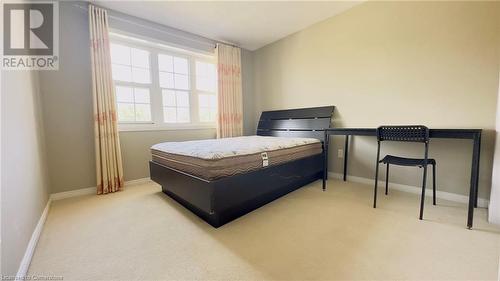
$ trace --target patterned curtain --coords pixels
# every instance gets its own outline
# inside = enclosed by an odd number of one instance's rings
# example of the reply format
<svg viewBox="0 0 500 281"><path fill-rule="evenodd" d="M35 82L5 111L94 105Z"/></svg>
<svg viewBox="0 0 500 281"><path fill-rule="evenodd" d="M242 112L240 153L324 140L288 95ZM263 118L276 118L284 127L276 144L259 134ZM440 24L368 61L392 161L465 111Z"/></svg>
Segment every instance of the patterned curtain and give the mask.
<svg viewBox="0 0 500 281"><path fill-rule="evenodd" d="M243 132L243 125L242 114L243 116L242 95L241 68L241 52L240 48L230 46L222 44L217 44L216 51L217 51L218 69L218 113L217 136L219 138L242 136Z"/></svg>
<svg viewBox="0 0 500 281"><path fill-rule="evenodd" d="M107 11L89 4L89 20L91 51L92 77L92 88L94 115L97 186L97 194L104 194L118 191L122 189L124 184L123 177L123 171L121 153L117 126L116 109L114 88L111 71L111 65L110 48L108 32L108 22Z"/></svg>

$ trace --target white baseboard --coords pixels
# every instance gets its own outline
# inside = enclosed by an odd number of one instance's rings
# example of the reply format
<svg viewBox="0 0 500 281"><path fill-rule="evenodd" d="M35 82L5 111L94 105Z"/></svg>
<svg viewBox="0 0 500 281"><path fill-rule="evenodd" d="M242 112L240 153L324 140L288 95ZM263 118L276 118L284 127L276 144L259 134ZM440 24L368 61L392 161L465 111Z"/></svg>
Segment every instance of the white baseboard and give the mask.
<svg viewBox="0 0 500 281"><path fill-rule="evenodd" d="M143 178L127 181L125 182L125 186L132 186L136 185L143 184L151 182L151 179L148 177L144 178Z"/></svg>
<svg viewBox="0 0 500 281"><path fill-rule="evenodd" d="M16 275L16 280L24 280L25 277L28 271L29 266L31 262L35 249L41 234L50 208L51 203L51 199L49 198L46 205L44 210L33 232L28 244L24 255L19 267L18 271Z"/></svg>
<svg viewBox="0 0 500 281"><path fill-rule="evenodd" d="M63 199L77 196L95 194L96 192L96 187L87 187L89 188L85 188L74 190L56 193L51 194L50 197L51 200L59 200ZM150 178L148 176L147 178L143 178L134 180L127 181L125 182L125 186L133 186L149 182Z"/></svg>
<svg viewBox="0 0 500 281"><path fill-rule="evenodd" d="M436 190L436 196L437 198L455 202L463 203L468 204L469 200L468 196L461 195L453 193ZM391 189L417 194L421 194L421 187L400 184L388 182ZM348 180L353 182L365 184L370 187L373 187L374 179L367 178L348 175ZM478 207L487 208L489 204L489 200L482 198L478 198ZM337 179L343 179L343 174L328 172L329 177ZM426 196L432 197L432 189L426 189ZM379 186L385 187L385 181L379 180Z"/></svg>
<svg viewBox="0 0 500 281"><path fill-rule="evenodd" d="M72 197L84 195L95 194L96 192L96 187L87 187L89 188L85 188L74 190L56 193L52 193L50 196L50 199L53 200L59 200Z"/></svg>

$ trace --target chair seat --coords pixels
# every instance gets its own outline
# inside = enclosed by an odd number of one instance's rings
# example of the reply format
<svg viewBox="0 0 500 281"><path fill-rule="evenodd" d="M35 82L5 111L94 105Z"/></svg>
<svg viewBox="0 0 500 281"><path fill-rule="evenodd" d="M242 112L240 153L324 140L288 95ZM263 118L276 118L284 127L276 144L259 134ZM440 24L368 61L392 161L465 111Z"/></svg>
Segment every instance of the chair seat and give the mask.
<svg viewBox="0 0 500 281"><path fill-rule="evenodd" d="M426 159L409 158L399 157L391 155L386 155L383 159L378 162L382 163L387 164L387 163L396 165L405 166L424 166L424 160ZM431 158L427 159L428 165L435 165L436 163L435 159L429 159Z"/></svg>

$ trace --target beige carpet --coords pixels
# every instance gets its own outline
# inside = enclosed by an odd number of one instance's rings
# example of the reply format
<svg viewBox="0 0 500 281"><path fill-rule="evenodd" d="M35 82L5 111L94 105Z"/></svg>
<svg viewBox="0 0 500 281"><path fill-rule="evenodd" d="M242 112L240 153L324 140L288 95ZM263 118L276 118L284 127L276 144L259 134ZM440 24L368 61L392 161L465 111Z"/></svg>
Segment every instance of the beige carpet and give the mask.
<svg viewBox="0 0 500 281"><path fill-rule="evenodd" d="M330 180L329 189L322 193L319 181L286 196L218 229L213 228L163 194L154 183L130 187L120 193L101 196L82 196L53 202L47 221L29 270L29 274L64 276L64 280L130 280L134 279L149 280L181 279L186 280L247 280L266 279L270 280L339 279L431 279L496 280L498 272L500 231L486 223L486 209L476 209L474 230L466 230L466 206L441 200L434 207L428 197L424 222L417 219L419 201L417 195L393 191L386 197L381 194L378 209L372 209L372 188L359 184Z"/></svg>

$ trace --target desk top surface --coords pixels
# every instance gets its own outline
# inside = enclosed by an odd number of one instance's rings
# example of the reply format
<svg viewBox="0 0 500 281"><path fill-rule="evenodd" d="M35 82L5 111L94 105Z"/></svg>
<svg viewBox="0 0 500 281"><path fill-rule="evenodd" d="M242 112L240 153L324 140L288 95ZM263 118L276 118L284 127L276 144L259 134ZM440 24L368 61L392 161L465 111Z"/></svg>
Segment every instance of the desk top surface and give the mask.
<svg viewBox="0 0 500 281"><path fill-rule="evenodd" d="M430 128L429 133L431 138L469 138L480 137L483 129L462 129L458 128L454 129L450 128L443 128L434 129ZM376 136L376 128L329 128L324 130L326 134L333 135L349 135L372 136Z"/></svg>

